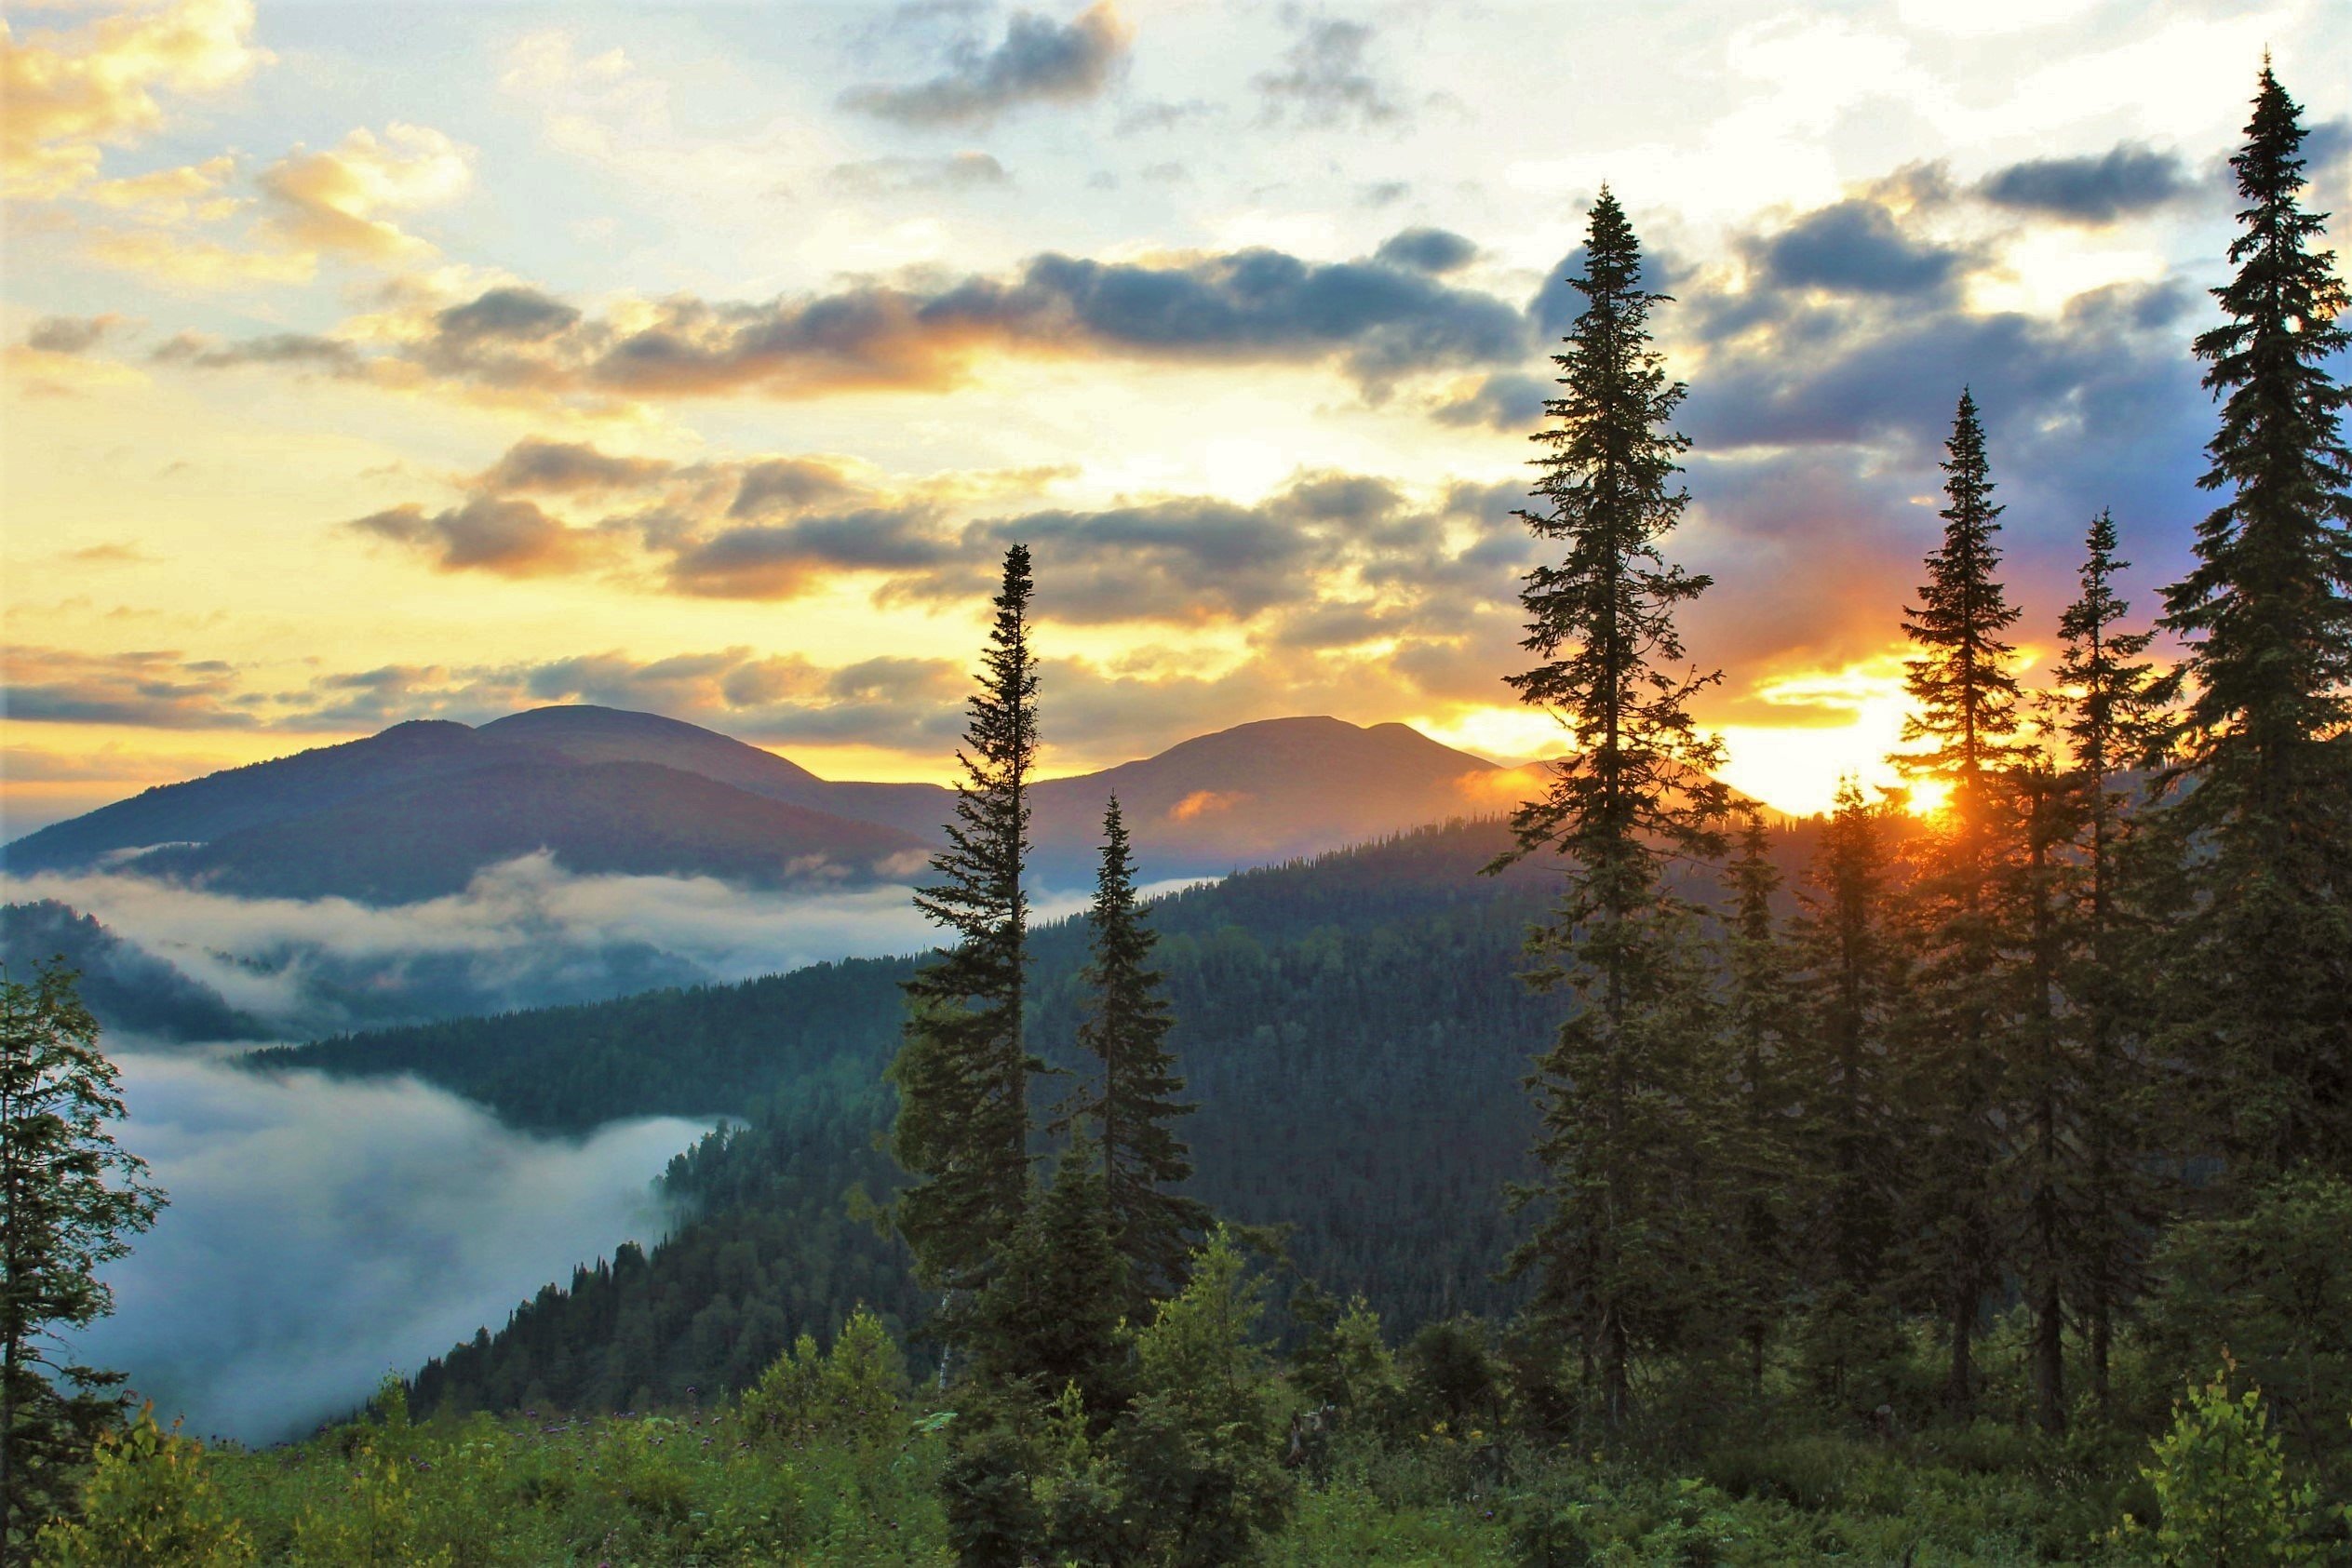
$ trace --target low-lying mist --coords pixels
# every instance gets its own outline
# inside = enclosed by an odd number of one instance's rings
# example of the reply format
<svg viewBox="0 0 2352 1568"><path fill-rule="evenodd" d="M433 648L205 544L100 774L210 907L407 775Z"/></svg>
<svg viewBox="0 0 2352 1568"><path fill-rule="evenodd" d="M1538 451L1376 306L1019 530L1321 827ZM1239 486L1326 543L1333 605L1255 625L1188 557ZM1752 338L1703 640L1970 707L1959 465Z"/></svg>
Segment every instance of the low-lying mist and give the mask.
<svg viewBox="0 0 2352 1568"><path fill-rule="evenodd" d="M518 1300L630 1239L651 1245L666 1226L652 1183L667 1160L707 1129L674 1117L612 1123L582 1141L536 1138L505 1128L479 1107L411 1079L339 1081L310 1074L259 1075L199 1054L126 1052L116 1046L130 1113L119 1141L149 1162L171 1203L127 1258L106 1269L118 1310L77 1337L87 1361L122 1371L165 1419L183 1414L190 1430L257 1443L289 1438L355 1409L388 1372L406 1373L483 1327L497 1328Z"/></svg>
<svg viewBox="0 0 2352 1568"><path fill-rule="evenodd" d="M107 981L177 972L177 1014L204 1016L191 998L256 1021L274 1038L302 1040L357 1028L596 1000L664 986L737 981L822 961L913 953L934 946L940 934L915 911L907 884L800 892L746 889L706 877L575 875L544 851L484 868L462 893L408 905L371 905L348 899L249 898L123 871L0 877L0 902L25 907L46 899L95 918L128 947L79 960ZM1032 888L1032 918L1041 924L1083 909L1090 888ZM95 989L89 998L108 1025L139 1026L128 1017L113 1017ZM1147 897L1203 880L1188 877L1144 888ZM165 1012L160 987L151 984L149 1014ZM2 955L20 963L47 957L47 949ZM24 919L27 931L47 931L60 921Z"/></svg>
<svg viewBox="0 0 2352 1568"><path fill-rule="evenodd" d="M543 851L483 869L463 893L409 905L378 907L345 899L246 898L128 873L41 874L0 880L0 900L21 903L48 898L81 911L284 1038L309 1038L358 1027L593 1000L667 985L733 981L828 959L913 952L934 940L902 885L799 893L742 889L707 877L576 876Z"/></svg>

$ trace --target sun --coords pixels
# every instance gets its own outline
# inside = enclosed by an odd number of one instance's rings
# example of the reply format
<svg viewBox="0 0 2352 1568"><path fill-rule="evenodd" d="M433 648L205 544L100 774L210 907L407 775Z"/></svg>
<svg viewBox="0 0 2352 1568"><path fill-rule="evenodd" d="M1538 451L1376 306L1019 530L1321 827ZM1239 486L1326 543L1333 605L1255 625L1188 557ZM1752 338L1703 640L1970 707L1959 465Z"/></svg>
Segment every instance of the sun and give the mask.
<svg viewBox="0 0 2352 1568"><path fill-rule="evenodd" d="M1943 812L1950 804L1952 787L1948 780L1918 779L1910 783L1906 789L1905 808L1914 815L1925 818L1934 817Z"/></svg>

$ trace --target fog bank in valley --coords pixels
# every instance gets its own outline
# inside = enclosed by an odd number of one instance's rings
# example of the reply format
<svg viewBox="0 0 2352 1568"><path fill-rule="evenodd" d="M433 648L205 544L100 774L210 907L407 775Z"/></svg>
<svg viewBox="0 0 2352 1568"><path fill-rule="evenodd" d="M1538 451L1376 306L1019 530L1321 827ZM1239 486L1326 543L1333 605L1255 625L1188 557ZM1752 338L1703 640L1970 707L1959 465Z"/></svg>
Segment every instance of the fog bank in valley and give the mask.
<svg viewBox="0 0 2352 1568"><path fill-rule="evenodd" d="M148 1160L171 1200L155 1227L107 1272L118 1310L79 1336L78 1351L92 1364L122 1370L165 1418L184 1414L190 1430L262 1443L295 1435L356 1407L388 1371L407 1372L484 1326L495 1329L522 1297L630 1239L652 1244L666 1225L652 1182L706 1127L670 1117L612 1123L582 1141L535 1138L505 1128L481 1108L412 1079L340 1081L312 1074L258 1075L201 1055L129 1051L114 1044L131 1114L117 1132L126 1148Z"/></svg>

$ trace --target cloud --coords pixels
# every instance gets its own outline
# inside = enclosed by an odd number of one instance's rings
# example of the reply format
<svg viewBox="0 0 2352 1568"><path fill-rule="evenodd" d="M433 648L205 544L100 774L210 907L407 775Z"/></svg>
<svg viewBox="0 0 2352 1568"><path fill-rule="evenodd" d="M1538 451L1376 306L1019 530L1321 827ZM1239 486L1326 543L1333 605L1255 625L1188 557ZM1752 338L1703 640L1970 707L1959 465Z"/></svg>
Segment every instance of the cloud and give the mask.
<svg viewBox="0 0 2352 1568"><path fill-rule="evenodd" d="M476 481L484 490L495 493L530 492L565 494L642 488L672 473L672 465L663 461L607 454L587 444L527 437L518 442Z"/></svg>
<svg viewBox="0 0 2352 1568"><path fill-rule="evenodd" d="M987 125L1007 112L1026 105L1079 103L1101 95L1126 60L1134 34L1111 0L1101 0L1066 24L1024 10L1013 13L1003 39L988 50L968 43L955 48L948 71L920 85L860 87L842 96L842 105L858 112L914 127Z"/></svg>
<svg viewBox="0 0 2352 1568"><path fill-rule="evenodd" d="M171 1197L156 1226L105 1272L117 1309L74 1339L89 1361L128 1373L130 1388L198 1431L260 1444L289 1439L356 1409L388 1371L406 1371L504 1318L537 1287L632 1239L650 1246L667 1227L652 1185L667 1160L707 1128L680 1118L612 1123L583 1140L539 1138L507 1130L479 1107L410 1079L343 1082L307 1073L261 1076L218 1062L131 1053L118 1056L130 1115L118 1134Z"/></svg>
<svg viewBox="0 0 2352 1568"><path fill-rule="evenodd" d="M487 290L469 302L439 311L432 318L439 338L450 344L474 345L487 342L538 342L558 336L581 322L580 311L538 290L525 287L501 286Z"/></svg>
<svg viewBox="0 0 2352 1568"><path fill-rule="evenodd" d="M194 221L208 221L230 216L244 207L244 199L223 194L235 172L235 157L223 154L192 165L167 168L140 175L99 181L77 192L81 200L104 208L131 213L151 223L172 224Z"/></svg>
<svg viewBox="0 0 2352 1568"><path fill-rule="evenodd" d="M470 154L439 130L395 122L380 136L364 128L354 130L334 149L311 153L299 147L262 172L258 181L273 208L262 226L266 236L289 249L383 261L433 254L433 247L398 227L384 216L445 204L464 194L471 181Z"/></svg>
<svg viewBox="0 0 2352 1568"><path fill-rule="evenodd" d="M226 344L184 334L159 357L204 369L286 360L292 344L309 344L310 362L403 388L437 383L467 393L612 406L616 400L754 396L793 400L858 391L943 392L971 383L988 357L1333 365L1377 396L1404 376L1524 361L1534 349L1527 314L1513 304L1390 259L1321 262L1264 247L1121 261L1042 253L1005 275L850 282L828 292L749 303L677 295L657 302L619 300L597 315L534 288L506 283L457 301L376 313L338 335L282 334ZM1426 259L1446 247L1425 237L1406 245Z"/></svg>
<svg viewBox="0 0 2352 1568"><path fill-rule="evenodd" d="M258 722L253 713L237 704L235 671L218 661L186 661L176 651L153 650L105 654L16 644L5 650L5 686L0 686L0 709L13 721L121 725L176 730L251 728Z"/></svg>
<svg viewBox="0 0 2352 1568"><path fill-rule="evenodd" d="M1414 227L1400 232L1382 243L1375 254L1374 260L1391 265L1431 274L1446 274L1468 264L1479 253L1476 245L1461 235L1432 227Z"/></svg>
<svg viewBox="0 0 2352 1568"><path fill-rule="evenodd" d="M570 571L598 557L605 541L595 532L569 527L529 500L474 497L458 506L429 514L420 505L407 504L361 517L347 525L350 529L420 550L443 571L483 570L501 576L518 578Z"/></svg>
<svg viewBox="0 0 2352 1568"><path fill-rule="evenodd" d="M0 119L0 177L10 198L50 198L74 190L97 177L106 146L128 146L162 128L166 111L157 94L212 94L241 83L271 57L249 42L255 20L251 0L172 0L101 18L74 31L40 31L19 37L0 19L0 100L8 107Z"/></svg>
<svg viewBox="0 0 2352 1568"><path fill-rule="evenodd" d="M1289 120L1318 127L1352 124L1362 128L1401 121L1406 114L1388 86L1366 66L1365 57L1376 34L1370 26L1354 20L1311 18L1298 20L1299 36L1285 53L1278 69L1258 75L1254 82L1261 96L1264 118L1272 124Z"/></svg>
<svg viewBox="0 0 2352 1568"><path fill-rule="evenodd" d="M157 363L183 365L210 369L259 365L316 369L345 375L357 374L363 360L356 348L343 340L304 333L275 333L227 344L192 332L180 332L157 347L150 356Z"/></svg>
<svg viewBox="0 0 2352 1568"><path fill-rule="evenodd" d="M986 153L967 152L942 158L888 157L837 165L827 172L827 181L839 190L860 195L886 195L1009 186L1013 180L999 160Z"/></svg>
<svg viewBox="0 0 2352 1568"><path fill-rule="evenodd" d="M1869 199L1852 198L1811 212L1778 233L1751 242L1751 252L1770 284L1782 288L1821 289L1839 293L1898 296L1933 295L1948 288L1960 272L1964 255L1956 249L1920 241L1902 232L1887 208Z"/></svg>
<svg viewBox="0 0 2352 1568"><path fill-rule="evenodd" d="M47 316L37 320L28 331L24 341L25 346L43 353L74 355L85 354L96 347L108 333L122 324L123 318L118 315L108 313L87 317L69 316Z"/></svg>
<svg viewBox="0 0 2352 1568"><path fill-rule="evenodd" d="M2030 160L2008 166L1985 177L1976 190L1995 205L2086 224L2103 224L2164 205L2185 194L2193 186L2179 156L2141 146L2121 143L2103 154Z"/></svg>

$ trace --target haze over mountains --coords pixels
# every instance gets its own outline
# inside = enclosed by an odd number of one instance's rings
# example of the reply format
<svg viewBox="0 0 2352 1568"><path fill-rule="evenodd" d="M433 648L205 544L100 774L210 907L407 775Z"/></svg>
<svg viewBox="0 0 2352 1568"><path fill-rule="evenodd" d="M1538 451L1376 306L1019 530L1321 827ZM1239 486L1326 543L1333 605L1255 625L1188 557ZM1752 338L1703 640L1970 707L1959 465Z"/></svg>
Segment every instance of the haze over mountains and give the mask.
<svg viewBox="0 0 2352 1568"><path fill-rule="evenodd" d="M371 737L157 788L19 838L4 851L8 872L80 871L101 865L248 896L339 897L392 905L456 893L486 867L544 849L572 874L706 876L750 888L806 888L907 880L920 872L952 810L951 792L934 784L827 781L783 757L708 730L653 715L584 705L532 709L476 728L441 720L404 722ZM1393 723L1364 729L1328 717L1265 720L1190 740L1149 758L1034 786L1035 870L1047 885L1077 884L1088 874L1105 802L1115 791L1125 808L1147 878L1212 875L1335 848L1454 816L1494 814L1514 797L1511 772Z"/></svg>

